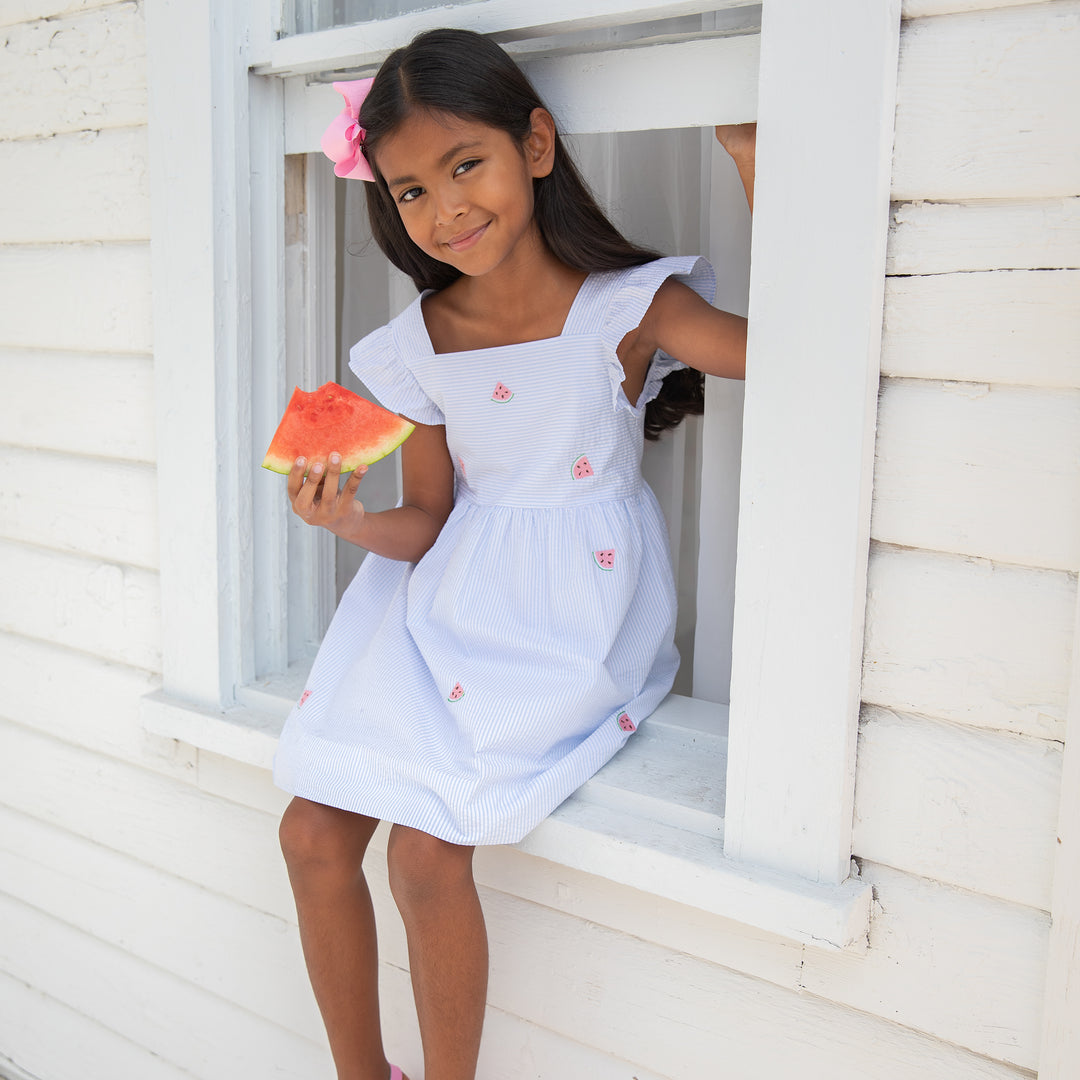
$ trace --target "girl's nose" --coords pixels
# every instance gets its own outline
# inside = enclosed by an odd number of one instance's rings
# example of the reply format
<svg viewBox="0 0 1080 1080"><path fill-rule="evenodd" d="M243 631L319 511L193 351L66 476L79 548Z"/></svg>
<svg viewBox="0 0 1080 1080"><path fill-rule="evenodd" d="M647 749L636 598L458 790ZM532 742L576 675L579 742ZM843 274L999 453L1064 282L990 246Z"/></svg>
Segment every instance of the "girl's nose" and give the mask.
<svg viewBox="0 0 1080 1080"><path fill-rule="evenodd" d="M464 201L460 189L455 185L441 185L439 189L433 193L437 224L449 224L466 211Z"/></svg>

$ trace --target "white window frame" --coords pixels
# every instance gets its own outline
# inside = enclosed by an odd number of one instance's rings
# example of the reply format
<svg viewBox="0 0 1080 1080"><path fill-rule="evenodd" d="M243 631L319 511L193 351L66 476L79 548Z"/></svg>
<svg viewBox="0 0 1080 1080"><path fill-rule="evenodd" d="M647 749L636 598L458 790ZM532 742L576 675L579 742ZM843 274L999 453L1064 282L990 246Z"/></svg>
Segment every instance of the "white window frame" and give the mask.
<svg viewBox="0 0 1080 1080"><path fill-rule="evenodd" d="M757 86L758 160L753 239L723 852L714 844L676 898L788 937L841 948L865 944L870 890L851 875L851 836L900 2L764 0ZM253 665L253 523L282 536L283 500L259 506L251 484L251 459L269 440L252 426L252 357L284 373L282 311L283 80L266 75L372 61L428 25L458 25L506 36L542 7L527 0L487 0L340 30L275 40L270 0L206 9L172 0L152 0L147 17L163 647L163 689L143 702L146 727L243 760L264 761L275 729L251 688ZM742 41L719 38L609 52L596 67L614 71L620 91L596 123L603 128L677 127L753 119L753 105L724 74ZM600 26L738 6L733 0L661 0L627 11L623 0L547 0L541 32ZM648 859L610 874L640 889L663 892L664 865ZM611 862L612 843L583 825L575 839L595 850L585 869ZM534 73L556 107L579 63L565 64L547 85L539 62ZM588 111L571 126L595 131ZM267 317L252 327L252 299ZM281 546L259 557L283 561Z"/></svg>

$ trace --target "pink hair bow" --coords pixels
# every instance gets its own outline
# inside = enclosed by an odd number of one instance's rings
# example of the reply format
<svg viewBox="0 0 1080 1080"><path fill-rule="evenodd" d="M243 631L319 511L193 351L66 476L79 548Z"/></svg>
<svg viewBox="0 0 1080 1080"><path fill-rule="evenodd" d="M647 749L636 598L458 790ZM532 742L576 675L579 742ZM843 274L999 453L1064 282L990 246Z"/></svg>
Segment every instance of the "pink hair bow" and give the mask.
<svg viewBox="0 0 1080 1080"><path fill-rule="evenodd" d="M363 152L363 144L366 133L358 122L359 111L373 84L373 77L351 81L333 83L333 88L344 96L346 105L342 112L332 121L321 138L321 149L326 156L335 162L334 174L342 178L374 181L374 174Z"/></svg>

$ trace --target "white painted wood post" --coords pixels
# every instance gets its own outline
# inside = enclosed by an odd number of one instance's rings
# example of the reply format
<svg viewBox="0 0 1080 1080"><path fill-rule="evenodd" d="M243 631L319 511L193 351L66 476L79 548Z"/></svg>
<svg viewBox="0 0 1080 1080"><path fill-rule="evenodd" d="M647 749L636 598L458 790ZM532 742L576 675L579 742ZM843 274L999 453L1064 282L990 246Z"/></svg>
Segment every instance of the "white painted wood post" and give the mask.
<svg viewBox="0 0 1080 1080"><path fill-rule="evenodd" d="M750 318L736 587L725 850L728 855L830 883L848 877L870 514L874 437L899 31L899 0L870 4L857 0L835 0L825 8L798 0L766 0L763 10L758 113L759 131L751 264Z"/></svg>
<svg viewBox="0 0 1080 1080"><path fill-rule="evenodd" d="M236 51L247 16L246 4L212 11L207 3L198 17L182 0L153 0L146 8L150 103L149 143L150 153L155 381L156 385L164 688L170 695L212 707L233 701L235 687L250 666L250 545L252 524L250 482L246 472L250 453L250 264L247 255L250 224L247 71Z"/></svg>
<svg viewBox="0 0 1080 1080"><path fill-rule="evenodd" d="M1052 918L1044 1009L1043 1035L1038 1075L1040 1080L1070 1080L1080 1074L1080 591L1078 587L1072 658L1072 671L1067 713L1059 816L1057 853L1052 893Z"/></svg>

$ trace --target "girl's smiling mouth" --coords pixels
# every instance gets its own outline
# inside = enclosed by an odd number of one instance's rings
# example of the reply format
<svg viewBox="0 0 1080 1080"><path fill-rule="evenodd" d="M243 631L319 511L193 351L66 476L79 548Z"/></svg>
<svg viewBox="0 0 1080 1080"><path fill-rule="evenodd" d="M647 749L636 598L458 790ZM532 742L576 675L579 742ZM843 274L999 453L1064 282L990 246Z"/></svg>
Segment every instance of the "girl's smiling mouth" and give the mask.
<svg viewBox="0 0 1080 1080"><path fill-rule="evenodd" d="M487 229L490 221L476 228L464 233L458 235L447 241L447 247L456 252L460 252L466 250L475 244Z"/></svg>

